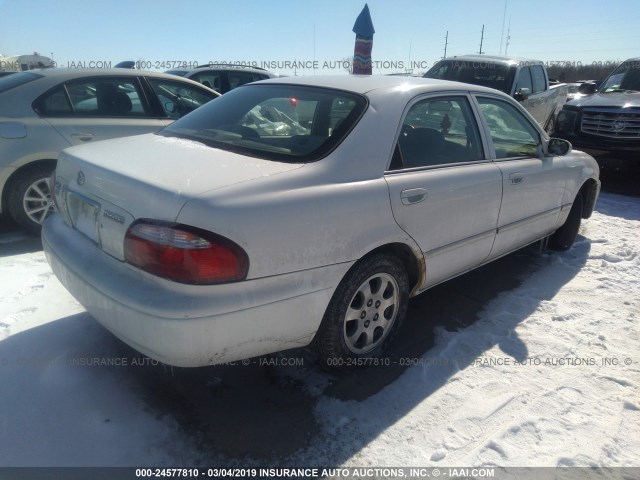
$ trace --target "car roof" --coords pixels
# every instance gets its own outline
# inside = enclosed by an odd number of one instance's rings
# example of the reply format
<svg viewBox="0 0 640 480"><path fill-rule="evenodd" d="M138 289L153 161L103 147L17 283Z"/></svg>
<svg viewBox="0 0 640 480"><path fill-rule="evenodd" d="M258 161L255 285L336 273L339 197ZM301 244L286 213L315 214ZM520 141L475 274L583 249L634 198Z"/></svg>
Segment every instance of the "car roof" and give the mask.
<svg viewBox="0 0 640 480"><path fill-rule="evenodd" d="M455 60L460 61L479 62L494 63L506 65L513 65L521 63L532 64L544 64L541 60L519 57L513 57L493 55L488 55L471 54L465 55L447 57L442 60L448 61Z"/></svg>
<svg viewBox="0 0 640 480"><path fill-rule="evenodd" d="M49 68L47 69L34 69L28 71L49 78L54 78L66 80L78 78L101 76L112 76L116 75L129 76L150 76L161 77L175 80L176 76L163 73L125 68L95 69L79 69L57 68Z"/></svg>
<svg viewBox="0 0 640 480"><path fill-rule="evenodd" d="M274 77L279 77L280 75L266 69L258 67L242 66L236 66L228 64L216 64L214 63L210 65L201 65L191 69L185 71L188 76L196 72L200 72L208 70L215 71L240 72L256 73L257 74L268 75Z"/></svg>
<svg viewBox="0 0 640 480"><path fill-rule="evenodd" d="M214 90L198 82L179 76L156 72L124 68L98 69L78 69L56 68L48 68L46 69L35 69L23 72L16 72L17 74L24 73L33 73L41 77L34 82L21 85L17 88L34 88L44 91L61 82L92 77L111 76L136 77L141 76L157 78L163 78L169 80L186 82L208 90L219 96L220 94Z"/></svg>
<svg viewBox="0 0 640 480"><path fill-rule="evenodd" d="M363 95L375 91L393 93L424 91L471 91L496 94L496 90L489 88L465 83L417 77L377 75L317 75L312 76L282 77L255 82L251 85L266 84L276 84L299 85L337 89Z"/></svg>

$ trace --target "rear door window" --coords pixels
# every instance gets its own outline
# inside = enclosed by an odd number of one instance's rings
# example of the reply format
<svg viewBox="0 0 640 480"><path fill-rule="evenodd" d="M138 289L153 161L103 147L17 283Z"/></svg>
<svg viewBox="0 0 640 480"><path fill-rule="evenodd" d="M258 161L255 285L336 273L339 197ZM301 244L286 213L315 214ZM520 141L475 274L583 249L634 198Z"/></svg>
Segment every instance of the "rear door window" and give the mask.
<svg viewBox="0 0 640 480"><path fill-rule="evenodd" d="M35 106L37 111L45 116L68 115L73 115L73 110L64 86L60 86L53 90L36 102Z"/></svg>
<svg viewBox="0 0 640 480"><path fill-rule="evenodd" d="M191 84L184 82L154 78L148 78L149 82L166 116L173 119L179 118L183 116L217 97L215 94Z"/></svg>
<svg viewBox="0 0 640 480"><path fill-rule="evenodd" d="M190 77L190 79L198 82L209 88L221 93L222 87L222 76L220 72L214 71L205 70L195 74Z"/></svg>
<svg viewBox="0 0 640 480"><path fill-rule="evenodd" d="M484 156L481 140L476 121L467 98L461 96L431 98L417 102L409 110L403 123L398 143L401 159L394 159L391 169L409 168L444 165L483 160Z"/></svg>
<svg viewBox="0 0 640 480"><path fill-rule="evenodd" d="M231 90L247 83L252 83L255 79L253 74L249 72L242 72L230 71L226 74L228 75L229 88Z"/></svg>
<svg viewBox="0 0 640 480"><path fill-rule="evenodd" d="M46 93L34 102L34 107L38 113L47 116L66 116L71 115L93 117L136 118L148 116L147 108L143 101L140 85L136 79L104 77L67 82Z"/></svg>

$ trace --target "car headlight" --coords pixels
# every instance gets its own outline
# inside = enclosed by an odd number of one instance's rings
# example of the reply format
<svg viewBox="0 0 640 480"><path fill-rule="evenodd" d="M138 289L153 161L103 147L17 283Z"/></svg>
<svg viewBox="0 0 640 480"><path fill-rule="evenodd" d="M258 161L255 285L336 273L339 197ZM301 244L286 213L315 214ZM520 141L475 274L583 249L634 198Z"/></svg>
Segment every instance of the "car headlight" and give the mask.
<svg viewBox="0 0 640 480"><path fill-rule="evenodd" d="M570 110L564 109L559 112L556 120L555 131L561 133L568 133L573 132L578 112Z"/></svg>

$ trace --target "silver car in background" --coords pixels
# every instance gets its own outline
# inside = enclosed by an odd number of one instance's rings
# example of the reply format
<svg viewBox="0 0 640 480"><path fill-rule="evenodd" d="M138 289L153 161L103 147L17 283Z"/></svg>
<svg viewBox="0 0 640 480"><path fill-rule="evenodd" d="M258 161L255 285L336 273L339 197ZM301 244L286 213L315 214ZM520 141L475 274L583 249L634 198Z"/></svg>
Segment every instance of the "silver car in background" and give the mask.
<svg viewBox="0 0 640 480"><path fill-rule="evenodd" d="M27 230L38 232L42 222L53 209L48 180L61 150L67 147L107 139L156 131L219 95L198 83L168 75L124 69L83 70L47 69L16 73L0 79L0 213L8 213Z"/></svg>
<svg viewBox="0 0 640 480"><path fill-rule="evenodd" d="M46 255L57 277L100 323L136 349L165 363L181 366L200 366L241 359L311 344L321 362L334 367L380 355L396 333L405 314L409 298L433 286L544 238L550 247L561 250L573 245L582 219L591 216L600 188L598 167L591 156L572 150L568 142L549 138L533 118L511 97L490 88L445 81L392 76L364 77L346 75L273 79L239 87L157 133L67 149L61 154L55 174L55 198L60 212L45 222L42 237Z"/></svg>

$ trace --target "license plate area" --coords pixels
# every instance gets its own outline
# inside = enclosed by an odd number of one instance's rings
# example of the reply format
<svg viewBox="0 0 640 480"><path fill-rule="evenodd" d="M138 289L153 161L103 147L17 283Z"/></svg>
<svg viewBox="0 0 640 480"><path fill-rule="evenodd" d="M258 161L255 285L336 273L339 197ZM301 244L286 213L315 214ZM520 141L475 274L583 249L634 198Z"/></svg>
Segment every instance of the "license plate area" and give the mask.
<svg viewBox="0 0 640 480"><path fill-rule="evenodd" d="M99 244L98 216L100 209L100 205L96 202L92 200L74 192L66 191L66 208L73 227L75 229L83 234L95 243Z"/></svg>

